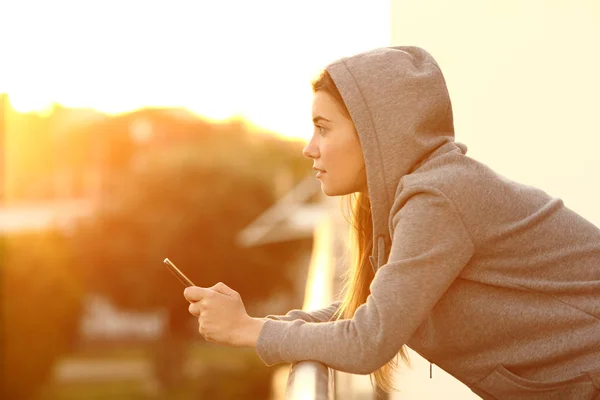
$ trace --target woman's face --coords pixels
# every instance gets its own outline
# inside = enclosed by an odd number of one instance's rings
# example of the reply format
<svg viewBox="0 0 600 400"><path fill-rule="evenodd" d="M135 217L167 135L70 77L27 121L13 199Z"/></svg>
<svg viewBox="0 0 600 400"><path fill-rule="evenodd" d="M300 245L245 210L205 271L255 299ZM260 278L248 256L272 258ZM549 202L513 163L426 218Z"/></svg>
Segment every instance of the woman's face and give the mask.
<svg viewBox="0 0 600 400"><path fill-rule="evenodd" d="M310 141L302 152L304 156L313 160L313 167L326 171L319 174L318 178L321 182L322 191L328 196L339 196L357 192L367 192L367 180L364 160L357 132L351 119L344 115L332 96L322 91L317 91L313 98L312 114L314 127L314 131Z"/></svg>

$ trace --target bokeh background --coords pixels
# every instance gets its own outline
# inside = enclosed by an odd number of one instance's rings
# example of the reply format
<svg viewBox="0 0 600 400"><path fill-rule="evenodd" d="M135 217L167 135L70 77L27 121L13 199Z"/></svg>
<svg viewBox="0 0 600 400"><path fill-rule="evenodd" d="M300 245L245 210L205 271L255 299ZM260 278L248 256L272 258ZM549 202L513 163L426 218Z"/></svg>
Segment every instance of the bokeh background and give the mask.
<svg viewBox="0 0 600 400"><path fill-rule="evenodd" d="M453 103L457 139L469 146L469 154L509 178L540 187L600 227L600 129L597 122L600 105L600 3L593 0L421 1L211 1L122 1L3 1L0 11L0 158L1 376L0 399L276 399L277 367L265 367L252 349L234 349L208 344L197 334L197 321L188 314L182 286L164 267L161 260L168 256L200 287L223 281L241 294L250 316L283 313L302 306L307 268L313 246L311 214L298 214L288 195L312 178L312 162L303 158L300 152L312 133L310 81L329 61L371 48L392 45L419 45L432 53L444 72ZM429 366L412 353L415 365L397 376L405 398L470 398L469 390L437 368L429 381ZM239 242L241 233L275 207L293 214L309 228L278 239L257 237L250 246ZM304 196L302 202L319 204L318 181L314 195Z"/></svg>

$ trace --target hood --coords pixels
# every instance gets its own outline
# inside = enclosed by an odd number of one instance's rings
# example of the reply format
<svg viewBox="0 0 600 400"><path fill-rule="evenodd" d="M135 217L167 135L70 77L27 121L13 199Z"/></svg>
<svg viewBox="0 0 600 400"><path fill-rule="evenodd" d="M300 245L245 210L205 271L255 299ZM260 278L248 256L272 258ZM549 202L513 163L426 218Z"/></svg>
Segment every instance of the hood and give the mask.
<svg viewBox="0 0 600 400"><path fill-rule="evenodd" d="M388 219L400 179L413 171L426 161L439 154L454 150L466 154L466 146L454 142L453 114L450 99L444 77L437 63L429 53L419 47L398 46L375 49L352 56L339 59L326 67L342 96L358 133L365 161L369 194L372 210L374 239L373 254L383 254L390 245ZM382 260L379 256L378 267Z"/></svg>

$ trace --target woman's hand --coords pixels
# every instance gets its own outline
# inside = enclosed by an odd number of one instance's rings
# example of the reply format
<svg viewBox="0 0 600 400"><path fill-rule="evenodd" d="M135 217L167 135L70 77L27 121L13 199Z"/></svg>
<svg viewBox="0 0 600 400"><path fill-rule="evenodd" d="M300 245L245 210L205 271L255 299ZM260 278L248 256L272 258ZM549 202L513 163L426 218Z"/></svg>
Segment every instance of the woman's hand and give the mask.
<svg viewBox="0 0 600 400"><path fill-rule="evenodd" d="M205 288L194 286L184 289L184 297L191 303L188 309L191 314L198 317L199 327L199 332L208 342L238 347L255 347L257 339L265 319L250 317L246 311L240 295L235 291L224 284L220 282L210 288Z"/></svg>

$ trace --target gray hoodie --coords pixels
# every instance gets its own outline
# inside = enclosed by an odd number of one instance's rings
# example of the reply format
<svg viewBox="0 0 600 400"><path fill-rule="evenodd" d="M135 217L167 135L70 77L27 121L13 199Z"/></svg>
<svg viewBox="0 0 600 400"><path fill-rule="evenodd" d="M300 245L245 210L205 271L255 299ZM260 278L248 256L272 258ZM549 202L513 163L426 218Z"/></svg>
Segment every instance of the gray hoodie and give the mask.
<svg viewBox="0 0 600 400"><path fill-rule="evenodd" d="M600 396L600 229L540 189L512 181L466 155L466 146L455 142L452 109L445 81L436 61L424 50L414 47L393 47L376 49L336 61L327 67L349 110L358 133L364 155L373 216L374 244L371 262L376 273L366 303L358 308L353 318L328 321L341 302L311 313L294 309L285 316L268 315L259 336L255 351L267 366L313 359L337 370L358 374L371 374L393 358L404 344L458 379L484 399L591 399Z"/></svg>

